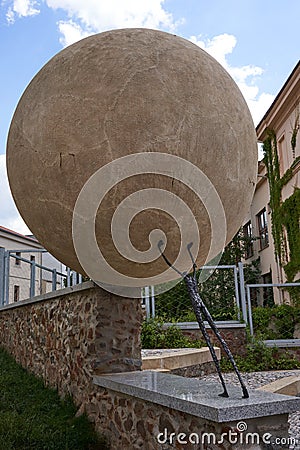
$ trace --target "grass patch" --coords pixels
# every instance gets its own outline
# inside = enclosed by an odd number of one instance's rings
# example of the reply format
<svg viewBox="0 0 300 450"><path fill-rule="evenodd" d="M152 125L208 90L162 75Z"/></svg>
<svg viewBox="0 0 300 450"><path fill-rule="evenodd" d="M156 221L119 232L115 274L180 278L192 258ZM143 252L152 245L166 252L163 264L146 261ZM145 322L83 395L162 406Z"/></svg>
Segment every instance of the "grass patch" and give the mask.
<svg viewBox="0 0 300 450"><path fill-rule="evenodd" d="M75 418L76 408L71 399L61 400L56 390L45 387L43 381L28 372L15 362L13 358L0 348L0 450L101 450L105 450L109 448L106 443L97 436L92 425L85 415Z"/></svg>

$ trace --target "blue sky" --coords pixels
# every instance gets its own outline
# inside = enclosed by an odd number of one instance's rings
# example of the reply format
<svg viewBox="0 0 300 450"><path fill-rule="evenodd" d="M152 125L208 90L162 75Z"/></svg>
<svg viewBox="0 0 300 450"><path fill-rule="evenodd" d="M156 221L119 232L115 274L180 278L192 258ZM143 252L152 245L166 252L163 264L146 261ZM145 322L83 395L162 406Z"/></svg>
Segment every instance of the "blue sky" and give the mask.
<svg viewBox="0 0 300 450"><path fill-rule="evenodd" d="M0 53L1 57L0 84L0 225L26 233L28 230L18 214L11 197L6 177L5 162L5 151L7 134L13 112L22 93L37 71L54 55L64 47L85 36L110 29L129 27L149 27L171 32L191 40L212 54L231 74L243 92L256 125L266 111L299 59L300 0L209 0L29 0L0 0Z"/></svg>

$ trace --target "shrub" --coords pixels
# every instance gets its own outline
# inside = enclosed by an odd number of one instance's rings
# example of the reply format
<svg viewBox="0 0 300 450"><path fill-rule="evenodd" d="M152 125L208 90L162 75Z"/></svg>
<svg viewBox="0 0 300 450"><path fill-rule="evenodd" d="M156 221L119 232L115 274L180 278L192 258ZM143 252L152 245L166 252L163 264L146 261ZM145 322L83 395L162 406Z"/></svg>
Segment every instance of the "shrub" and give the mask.
<svg viewBox="0 0 300 450"><path fill-rule="evenodd" d="M156 318L152 318L144 321L142 326L141 339L143 349L151 349L174 348L199 348L205 345L202 341L198 340L193 340L183 335L182 331L177 327L175 323L168 327L163 327L163 320Z"/></svg>
<svg viewBox="0 0 300 450"><path fill-rule="evenodd" d="M283 304L281 305L277 305L271 308L265 307L257 307L253 309L253 320L254 330L257 337L263 339L292 339L296 323L299 323L300 317L300 307Z"/></svg>
<svg viewBox="0 0 300 450"><path fill-rule="evenodd" d="M243 372L250 372L274 370L281 370L300 369L300 362L286 352L279 352L278 348L274 347L268 347L259 339L252 338L252 341L247 346L247 353L246 357L235 356L235 359L239 370ZM222 358L221 365L223 371L232 371L232 367L230 363L226 358Z"/></svg>

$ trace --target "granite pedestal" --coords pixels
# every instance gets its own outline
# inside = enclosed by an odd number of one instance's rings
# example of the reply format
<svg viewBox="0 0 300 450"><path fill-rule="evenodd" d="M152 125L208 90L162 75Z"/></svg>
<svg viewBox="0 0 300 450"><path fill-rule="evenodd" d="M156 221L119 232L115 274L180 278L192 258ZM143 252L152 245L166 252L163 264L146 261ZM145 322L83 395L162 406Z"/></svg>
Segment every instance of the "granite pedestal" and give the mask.
<svg viewBox="0 0 300 450"><path fill-rule="evenodd" d="M126 423L126 414L132 416L129 404L133 401L135 411L137 403L144 403L143 415L144 427L152 430L153 439L148 435L143 437L146 448L166 449L170 448L204 449L281 449L288 448L293 439L288 434L288 413L300 410L300 398L254 390L250 391L250 399L243 399L240 388L235 386L228 386L230 398L222 398L218 394L222 392L222 388L219 384L152 371L137 372L114 374L94 377L94 383L101 389L105 389L106 395L113 393L115 405L123 404L127 406L127 411L119 409L119 414ZM130 435L135 435L135 443L138 438L138 431L132 429ZM123 402L116 401L116 397L123 398Z"/></svg>

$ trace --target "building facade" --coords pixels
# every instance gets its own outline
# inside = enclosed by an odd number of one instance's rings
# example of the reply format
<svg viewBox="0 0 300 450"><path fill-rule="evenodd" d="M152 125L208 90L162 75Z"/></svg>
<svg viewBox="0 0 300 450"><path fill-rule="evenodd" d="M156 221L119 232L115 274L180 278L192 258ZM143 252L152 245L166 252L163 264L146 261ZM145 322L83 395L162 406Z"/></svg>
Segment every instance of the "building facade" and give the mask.
<svg viewBox="0 0 300 450"><path fill-rule="evenodd" d="M267 112L256 128L258 141L263 144L265 158L259 162L256 189L249 213L244 224L244 234L255 239L247 247L245 258L246 263L259 257L262 276L261 283L281 283L297 281L300 277L300 231L299 227L300 213L300 136L299 127L300 81L300 61L294 69ZM273 296L275 303L281 303L291 300L287 290L273 288ZM260 296L260 304L266 303L270 293L270 288L264 288Z"/></svg>
<svg viewBox="0 0 300 450"><path fill-rule="evenodd" d="M6 254L10 251L8 262L3 260L0 266L0 273L2 289L2 296L9 303L11 303L31 297L32 292L32 265L30 262L52 269L56 269L58 273L66 273L66 268L50 254L44 250L41 244L32 236L26 236L4 227L0 226L0 245L1 255ZM34 276L34 291L35 295L43 294L53 290L52 273L36 266ZM63 286L63 280L58 274L55 285L57 289ZM28 260L30 263L14 257L16 256Z"/></svg>

